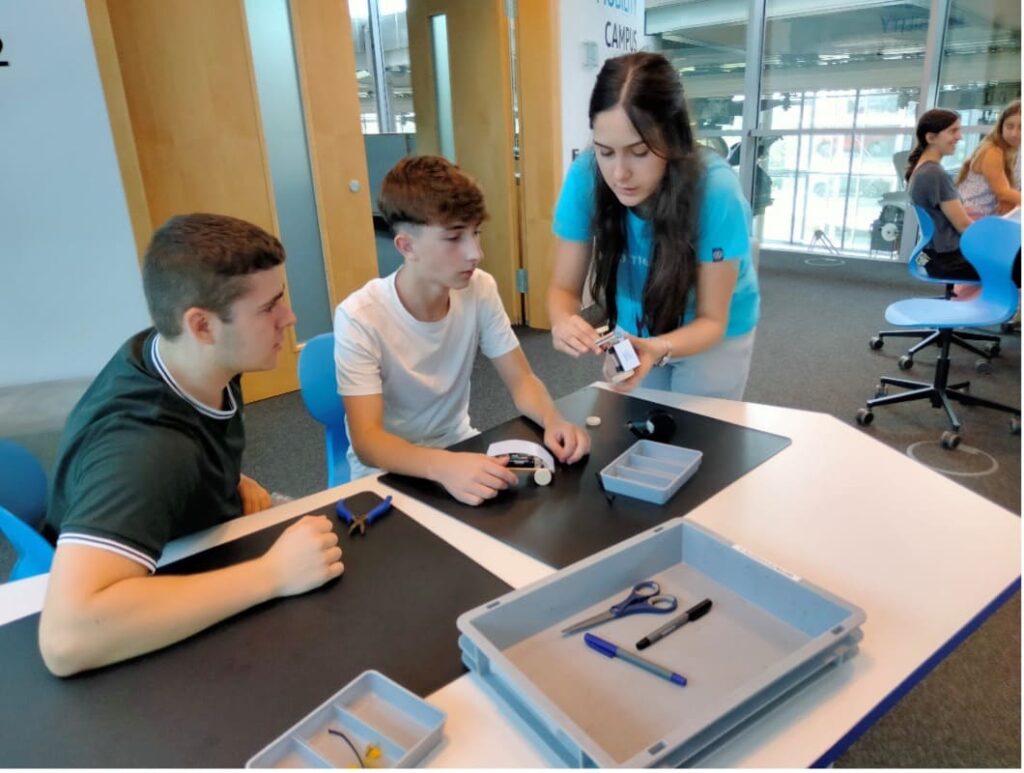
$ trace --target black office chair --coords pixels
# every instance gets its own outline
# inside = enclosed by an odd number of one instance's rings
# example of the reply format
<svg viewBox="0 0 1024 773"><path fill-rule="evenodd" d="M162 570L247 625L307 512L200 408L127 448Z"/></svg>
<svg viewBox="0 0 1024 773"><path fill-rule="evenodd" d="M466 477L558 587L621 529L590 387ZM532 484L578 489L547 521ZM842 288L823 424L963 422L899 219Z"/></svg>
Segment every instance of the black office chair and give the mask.
<svg viewBox="0 0 1024 773"><path fill-rule="evenodd" d="M975 362L975 369L983 375L992 371L990 360L1000 353L1001 340L998 335L957 329L951 333L951 343L967 350L983 358ZM943 300L950 300L953 296L954 282L929 276L919 259L934 236L934 225L928 213L920 207L914 205L921 231L921 236L908 261L908 270L912 277L921 281L945 285ZM932 328L917 328L906 330L882 330L868 341L872 350L882 349L886 337L921 338L896 362L901 370L908 370L913 366L915 353L933 344L940 345L940 330ZM983 349L970 342L986 342L990 345ZM978 285L978 281L963 280L956 283Z"/></svg>
<svg viewBox="0 0 1024 773"><path fill-rule="evenodd" d="M974 223L964 233L960 249L981 277L981 293L963 303L940 299L912 299L897 301L886 309L886 320L892 324L910 326L923 325L937 330L940 350L933 383L929 383L882 376L875 398L867 400L855 417L859 425L866 426L873 422L873 409L884 405L928 399L934 408L944 408L953 431L942 433L941 442L944 448L953 449L959 445L961 424L952 406L952 401L1012 413L1011 431L1020 432L1020 409L969 394L970 382L947 383L950 364L949 351L956 331L963 327L998 325L1010 319L1017 308L1018 292L1008 269L1021 242L1020 224L998 217L986 217ZM897 386L910 391L888 396L888 386Z"/></svg>

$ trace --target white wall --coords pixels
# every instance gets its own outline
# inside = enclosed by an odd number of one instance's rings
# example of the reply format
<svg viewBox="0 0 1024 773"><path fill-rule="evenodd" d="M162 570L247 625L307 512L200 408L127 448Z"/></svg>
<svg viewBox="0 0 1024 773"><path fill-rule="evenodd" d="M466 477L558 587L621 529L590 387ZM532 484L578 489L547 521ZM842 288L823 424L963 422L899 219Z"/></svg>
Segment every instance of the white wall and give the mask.
<svg viewBox="0 0 1024 773"><path fill-rule="evenodd" d="M0 386L94 375L127 337L148 324L133 238L85 9L81 0L4 0L0 5L0 59L10 63L0 69Z"/></svg>
<svg viewBox="0 0 1024 773"><path fill-rule="evenodd" d="M563 166L566 170L571 162L573 149L584 150L590 143L588 111L590 95L598 72L606 59L644 48L644 0L561 0L560 15L560 38ZM585 64L586 43L595 44L597 56L594 65Z"/></svg>

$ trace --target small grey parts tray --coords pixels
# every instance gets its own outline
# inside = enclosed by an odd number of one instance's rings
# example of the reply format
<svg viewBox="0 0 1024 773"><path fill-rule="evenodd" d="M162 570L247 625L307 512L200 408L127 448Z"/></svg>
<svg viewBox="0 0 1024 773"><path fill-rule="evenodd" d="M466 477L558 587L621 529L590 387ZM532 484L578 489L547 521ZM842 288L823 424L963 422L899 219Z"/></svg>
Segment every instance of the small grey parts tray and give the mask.
<svg viewBox="0 0 1024 773"><path fill-rule="evenodd" d="M821 674L855 654L865 616L860 608L755 556L698 525L677 518L572 565L548 577L461 615L457 621L464 664L479 674L569 767L635 767L682 765L719 746L743 726ZM562 636L561 630L622 600L636 582L656 580L662 593L678 597L678 612L669 615L633 614L612 620L590 630L628 653L637 654L635 644L678 614L706 598L714 602L708 614L646 647L641 656L687 679L685 688L648 673L618 657L609 659L585 646L583 635Z"/></svg>
<svg viewBox="0 0 1024 773"><path fill-rule="evenodd" d="M248 761L246 768L354 768L363 767L386 768L415 766L440 741L446 714L429 704L377 671L367 670Z"/></svg>
<svg viewBox="0 0 1024 773"><path fill-rule="evenodd" d="M599 472L605 491L632 497L659 504L667 502L696 471L700 464L703 455L700 451L649 440L639 440Z"/></svg>

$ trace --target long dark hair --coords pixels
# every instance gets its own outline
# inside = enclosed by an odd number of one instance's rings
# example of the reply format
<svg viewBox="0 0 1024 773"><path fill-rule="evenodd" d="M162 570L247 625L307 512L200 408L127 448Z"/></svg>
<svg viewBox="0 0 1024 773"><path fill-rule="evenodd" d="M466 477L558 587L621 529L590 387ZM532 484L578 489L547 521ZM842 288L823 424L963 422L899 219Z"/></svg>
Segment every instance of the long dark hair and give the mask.
<svg viewBox="0 0 1024 773"><path fill-rule="evenodd" d="M677 328L697 276L696 242L699 188L705 168L694 140L681 81L672 65L663 55L639 52L606 60L599 74L590 99L589 114L591 129L598 114L620 105L649 149L667 161L664 176L648 204L653 238L650 266L642 297L643 318L639 325L655 335ZM595 211L592 231L595 235L595 267L591 283L592 294L603 306L613 327L617 320L616 294L618 269L626 248L626 210L605 181L595 163Z"/></svg>
<svg viewBox="0 0 1024 773"><path fill-rule="evenodd" d="M947 129L960 119L959 114L953 111L939 108L934 108L923 113L918 122L916 129L916 137L917 143L908 158L904 179L908 182L921 157L928 145L926 138L928 133L939 133Z"/></svg>

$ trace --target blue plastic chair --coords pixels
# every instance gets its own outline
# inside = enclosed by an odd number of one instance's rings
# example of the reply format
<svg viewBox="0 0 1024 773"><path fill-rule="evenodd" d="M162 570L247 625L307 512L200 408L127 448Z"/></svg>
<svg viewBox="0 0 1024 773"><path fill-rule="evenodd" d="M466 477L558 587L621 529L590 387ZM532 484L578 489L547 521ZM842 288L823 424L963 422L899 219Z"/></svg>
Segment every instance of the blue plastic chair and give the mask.
<svg viewBox="0 0 1024 773"><path fill-rule="evenodd" d="M7 581L23 579L48 572L52 563L54 549L43 537L40 533L33 529L5 508L0 507L0 531L13 548L17 558Z"/></svg>
<svg viewBox="0 0 1024 773"><path fill-rule="evenodd" d="M345 423L345 411L342 399L337 389L334 354L334 336L330 332L316 336L306 342L300 354L298 364L298 374L303 401L309 413L315 420L324 425L326 436L326 452L328 488L350 481L351 474L346 454L350 444Z"/></svg>
<svg viewBox="0 0 1024 773"><path fill-rule="evenodd" d="M884 405L920 400L929 400L935 408L944 408L953 431L943 433L942 445L950 450L959 445L961 424L952 407L952 401L994 409L1012 414L1017 418L1010 422L1014 432L1020 431L1020 409L975 396L967 392L971 382L948 384L949 352L955 329L972 326L998 325L1012 318L1018 304L1018 289L1011 279L1012 264L1021 244L1021 228L1019 223L999 217L987 217L973 223L961 237L961 251L981 277L981 293L970 300L959 302L937 299L920 298L897 301L886 308L886 321L899 326L926 326L938 330L940 351L933 383L886 377L881 377L878 391L857 414L858 423L865 426L873 421L873 408ZM910 390L894 395L886 395L886 388L891 385Z"/></svg>
<svg viewBox="0 0 1024 773"><path fill-rule="evenodd" d="M944 300L952 299L954 284L973 285L981 284L979 280L958 280L954 283L945 279L933 277L928 274L921 259L921 255L933 239L935 230L934 224L928 212L919 206L914 205L920 227L921 235L907 263L908 272L915 280L944 285ZM901 370L912 368L914 355L923 348L939 343L939 331L935 329L919 328L907 330L883 330L868 341L872 350L882 349L885 337L920 338L921 340L910 348L897 362ZM979 372L990 372L989 360L999 354L1001 341L998 335L957 330L953 335L952 343L984 358L975 364ZM989 347L985 350L971 343L971 341L989 342Z"/></svg>
<svg viewBox="0 0 1024 773"><path fill-rule="evenodd" d="M46 506L47 490L46 474L41 465L31 453L15 442L8 440L0 440L0 505L36 530L41 528Z"/></svg>

